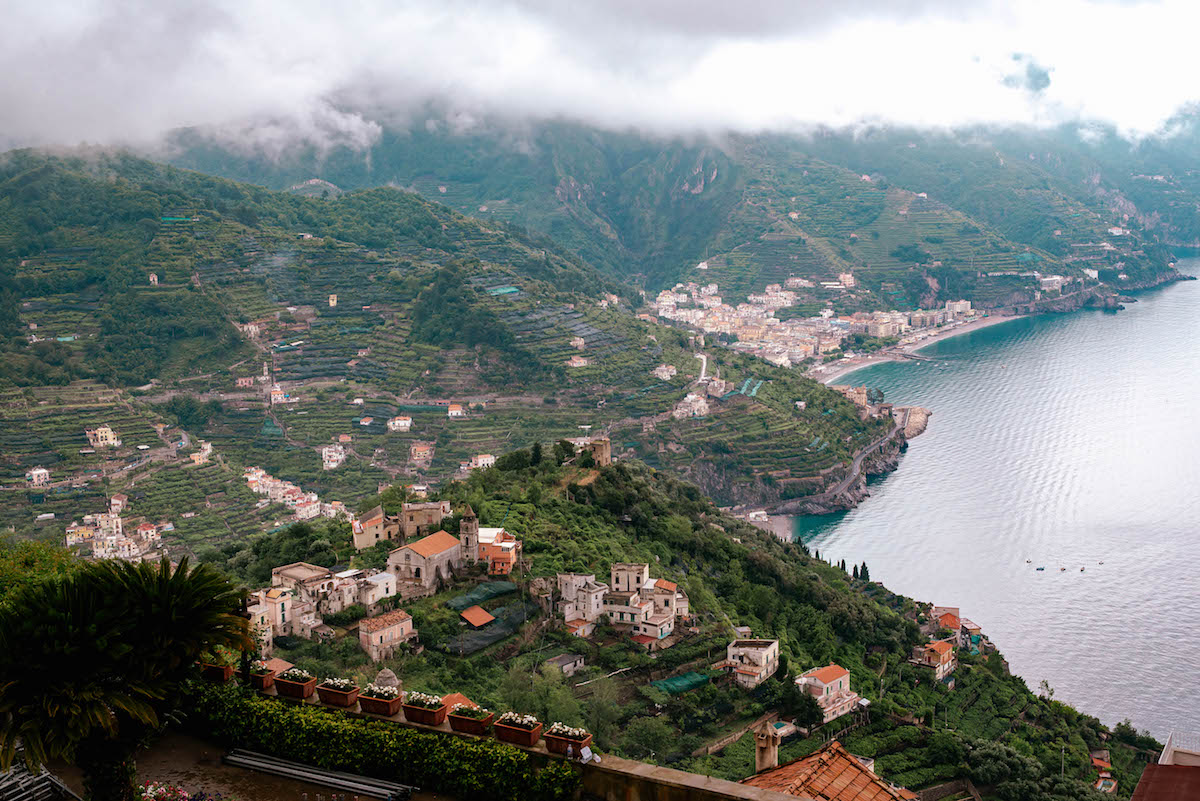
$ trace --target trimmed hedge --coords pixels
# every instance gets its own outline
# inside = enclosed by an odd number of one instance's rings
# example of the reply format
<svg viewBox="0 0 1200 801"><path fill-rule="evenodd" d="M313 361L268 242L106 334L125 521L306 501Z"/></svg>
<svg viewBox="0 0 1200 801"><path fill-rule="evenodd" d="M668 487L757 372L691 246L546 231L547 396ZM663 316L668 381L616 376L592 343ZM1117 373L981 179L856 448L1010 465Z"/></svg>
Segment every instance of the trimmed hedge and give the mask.
<svg viewBox="0 0 1200 801"><path fill-rule="evenodd" d="M411 784L426 790L448 793L462 799L487 798L503 801L560 801L572 797L581 778L571 764L555 759L539 769L536 757L520 749L488 739L467 738L420 731L382 721L360 719L309 705L292 704L265 698L233 684L196 683L189 687L189 724L203 736L214 738L230 747L241 747L329 770L345 771Z"/></svg>

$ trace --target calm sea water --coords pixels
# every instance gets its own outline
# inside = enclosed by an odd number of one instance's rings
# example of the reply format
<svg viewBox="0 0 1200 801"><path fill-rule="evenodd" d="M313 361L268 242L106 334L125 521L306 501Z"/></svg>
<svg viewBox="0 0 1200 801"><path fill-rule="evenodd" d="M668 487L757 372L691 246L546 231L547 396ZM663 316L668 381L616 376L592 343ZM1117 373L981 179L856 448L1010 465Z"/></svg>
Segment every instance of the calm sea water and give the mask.
<svg viewBox="0 0 1200 801"><path fill-rule="evenodd" d="M793 532L830 559L869 564L872 578L903 594L940 605L957 606L986 632L1033 689L1045 678L1061 699L1111 725L1126 718L1162 739L1173 729L1195 730L1200 724L1200 280L1148 291L1121 313L1091 312L1020 319L932 345L922 352L936 362L882 364L860 370L843 382L882 387L888 401L923 405L934 410L928 431L911 443L898 471L873 483L869 500L844 515L793 520ZM1200 259L1180 262L1183 272L1200 273Z"/></svg>

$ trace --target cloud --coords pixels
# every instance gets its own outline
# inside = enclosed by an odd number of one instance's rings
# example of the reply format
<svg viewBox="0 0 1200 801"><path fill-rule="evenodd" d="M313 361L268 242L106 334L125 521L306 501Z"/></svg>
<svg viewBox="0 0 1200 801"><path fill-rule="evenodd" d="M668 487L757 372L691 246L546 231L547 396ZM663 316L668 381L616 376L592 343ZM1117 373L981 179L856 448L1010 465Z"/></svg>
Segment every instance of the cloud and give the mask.
<svg viewBox="0 0 1200 801"><path fill-rule="evenodd" d="M380 135L382 124L403 124L430 102L450 110L455 125L500 115L512 119L570 118L601 126L667 133L782 130L875 123L949 127L986 123L1036 125L1105 123L1133 136L1157 130L1181 108L1200 99L1187 39L1200 22L1200 6L1185 0L1137 3L1096 0L992 0L971 4L941 0L845 0L840 3L788 0L730 3L725 0L592 0L584 4L550 0L286 0L116 0L17 0L0 32L0 144L151 143L181 126L273 155L299 144L324 148L337 144L365 148Z"/></svg>

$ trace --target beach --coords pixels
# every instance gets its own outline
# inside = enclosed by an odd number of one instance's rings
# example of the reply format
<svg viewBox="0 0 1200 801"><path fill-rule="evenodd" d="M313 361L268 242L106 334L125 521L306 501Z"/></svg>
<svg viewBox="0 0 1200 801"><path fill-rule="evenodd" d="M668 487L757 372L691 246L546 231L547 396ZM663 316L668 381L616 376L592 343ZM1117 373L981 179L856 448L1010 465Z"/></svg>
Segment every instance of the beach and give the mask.
<svg viewBox="0 0 1200 801"><path fill-rule="evenodd" d="M807 375L823 384L829 384L850 373L877 363L903 360L903 356L899 355L916 353L928 346L940 341L1020 318L1026 315L1015 315L1003 316L994 314L989 316L964 323L946 326L919 333L914 341L902 343L869 355L859 356L849 360L842 360L812 368Z"/></svg>

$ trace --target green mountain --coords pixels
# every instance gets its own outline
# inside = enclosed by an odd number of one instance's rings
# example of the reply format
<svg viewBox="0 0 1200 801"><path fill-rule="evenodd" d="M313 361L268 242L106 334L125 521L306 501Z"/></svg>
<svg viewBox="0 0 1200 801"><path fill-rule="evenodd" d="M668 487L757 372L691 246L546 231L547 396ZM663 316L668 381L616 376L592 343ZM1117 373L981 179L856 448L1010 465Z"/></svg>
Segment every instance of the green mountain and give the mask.
<svg viewBox="0 0 1200 801"><path fill-rule="evenodd" d="M976 131L951 136L912 131L822 132L809 136L725 136L718 138L658 139L558 122L512 128L497 122L481 132L453 133L438 125L386 131L368 153L297 151L279 161L224 150L190 131L175 135L174 163L283 189L315 176L345 188L391 184L405 186L472 216L504 219L543 233L607 272L655 291L679 280L718 281L724 294L739 295L793 275L819 281L851 270L859 279L859 291L835 300L845 310L926 306L965 296L985 308L1034 302L1037 285L1031 272L1081 277L1086 267L1118 287L1151 284L1171 275L1165 243L1196 234L1189 173L1165 158L1142 160L1169 175L1170 196L1155 181L1132 178L1141 163L1113 134L1105 146L1089 144L1074 132L1025 133ZM1130 230L1116 239L1107 230L1116 225ZM809 300L830 299L817 290Z"/></svg>
<svg viewBox="0 0 1200 801"><path fill-rule="evenodd" d="M747 726L766 712L803 716L811 711L790 680L810 668L836 663L850 670L851 688L872 702L870 717L839 737L852 753L874 758L879 774L914 791L961 777L971 778L987 798L1087 799L1095 776L1088 751L1107 747L1122 794L1127 796L1158 744L1124 724L1112 731L1094 719L1027 687L986 644L978 655L961 648L952 686L909 662L912 647L929 640L929 606L891 593L878 583L855 578L804 548L721 513L694 486L631 461L595 471L560 463L562 456L547 448L535 465L530 450L509 453L495 467L449 485L439 495L458 509L469 503L484 525L503 525L523 540L529 572L518 578L519 590L483 602L498 615L534 594L559 572L593 573L605 579L615 562L646 562L652 577L675 582L687 592L695 622L676 644L651 656L620 633L602 626L590 641L573 637L534 606L530 622L516 634L463 657L454 651L461 635L457 612L473 582L453 585L432 597L406 603L427 650L387 661L409 689L440 694L459 692L495 711L512 709L590 729L603 750L737 781L754 773L754 734L747 734L711 757L702 748ZM332 523L302 526L204 552L203 559L224 566L255 587L269 580L271 566L308 556L327 566L353 551L347 525ZM720 679L712 664L721 660L737 625L780 643L780 668L773 679L750 692ZM315 675L351 676L362 685L378 671L355 646L356 634L348 633L350 645L295 642L279 653ZM571 679L538 670L547 658L563 653L582 654L588 667ZM824 744L826 730L784 742L781 762L807 754ZM405 493L393 489L363 502L363 508L379 503L398 512ZM353 565L380 565L391 542L356 556ZM651 683L687 675L683 682ZM442 523L456 532L457 518Z"/></svg>
<svg viewBox="0 0 1200 801"><path fill-rule="evenodd" d="M550 243L500 220L470 218L408 192L387 188L351 191L331 200L270 191L118 154L95 153L69 159L15 151L0 165L0 244L4 271L0 381L4 415L3 522L21 531L61 535L65 521L96 510L99 489L126 490L142 504L139 514L196 514L179 523L178 537L192 545L257 529L280 510L259 508L245 488L217 489L245 466L260 466L328 499L353 503L385 482L445 481L475 455L502 452L518 444L607 432L616 451L691 477L721 503L764 502L813 494L842 480L857 450L889 432L889 422L861 418L851 402L796 373L720 348L706 348L708 372L727 382L724 398L710 394L708 416L676 420L670 411L698 386L700 345L686 332L638 320L639 294ZM93 453L82 430L108 421L124 446ZM200 439L213 443L218 460L186 470L180 460ZM320 448L348 435L346 465L323 471ZM25 470L50 466L54 486L47 492L25 492ZM404 414L414 420L408 432L388 432L386 420ZM292 401L271 405L270 382L281 382ZM450 402L467 409L463 419L447 418ZM677 372L664 380L652 372L665 363ZM434 448L431 460L413 456L418 445Z"/></svg>

